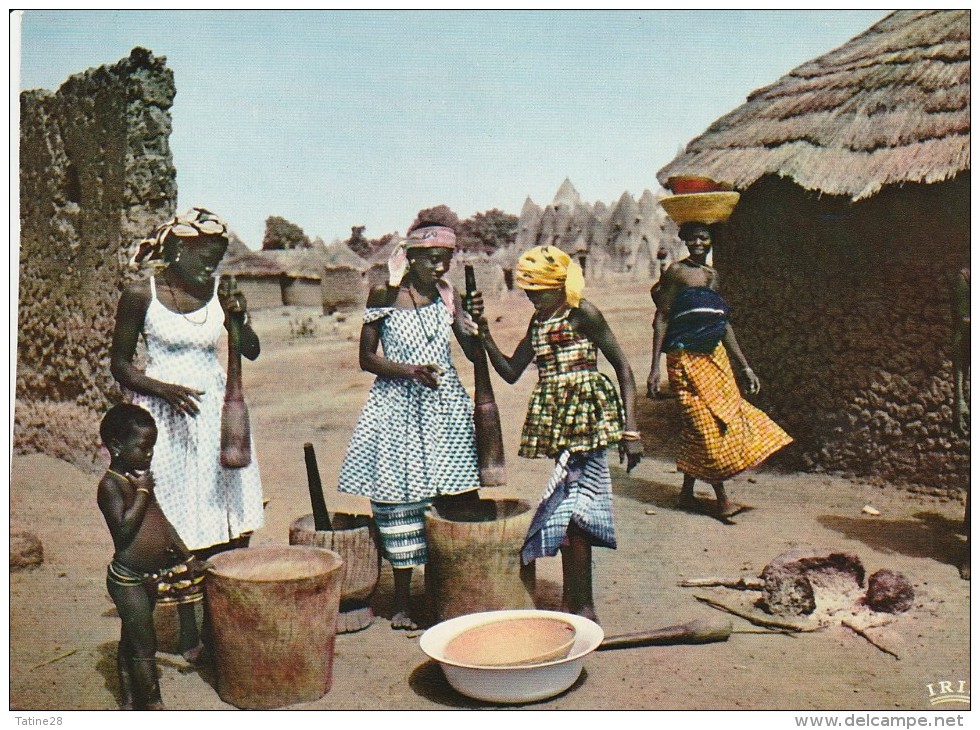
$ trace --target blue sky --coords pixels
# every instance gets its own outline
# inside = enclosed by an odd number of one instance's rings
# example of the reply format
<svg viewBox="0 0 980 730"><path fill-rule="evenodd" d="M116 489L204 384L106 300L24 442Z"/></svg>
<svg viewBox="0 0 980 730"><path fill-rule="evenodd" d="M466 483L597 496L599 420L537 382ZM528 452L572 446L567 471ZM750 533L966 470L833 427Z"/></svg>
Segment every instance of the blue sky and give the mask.
<svg viewBox="0 0 980 730"><path fill-rule="evenodd" d="M57 89L70 75L124 58L138 44L165 58L177 81L171 142L177 173L180 210L199 204L218 212L252 248L260 247L266 217L278 214L301 226L310 237L347 238L352 225L366 225L369 238L406 229L419 209L445 203L463 217L495 207L517 215L526 197L547 204L567 176L585 200L613 203L625 189L636 195L657 187L656 171L714 120L743 102L748 94L806 61L839 46L888 14L888 10L832 11L178 11L25 11L21 27L21 88Z"/></svg>

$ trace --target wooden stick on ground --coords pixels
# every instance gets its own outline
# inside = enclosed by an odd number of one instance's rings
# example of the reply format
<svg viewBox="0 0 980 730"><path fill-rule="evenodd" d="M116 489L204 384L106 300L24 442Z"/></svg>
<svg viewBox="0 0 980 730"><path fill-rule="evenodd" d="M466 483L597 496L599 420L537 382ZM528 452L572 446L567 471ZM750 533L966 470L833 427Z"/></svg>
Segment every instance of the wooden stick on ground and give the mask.
<svg viewBox="0 0 980 730"><path fill-rule="evenodd" d="M780 635L787 636L791 638L796 638L794 631L785 629L769 628L761 627L757 629L742 629L732 630L731 634L749 634Z"/></svg>
<svg viewBox="0 0 980 730"><path fill-rule="evenodd" d="M676 583L680 587L723 587L744 590L759 590L763 588L765 582L760 578L744 577L732 578L710 577L703 578L688 578L680 580Z"/></svg>
<svg viewBox="0 0 980 730"><path fill-rule="evenodd" d="M883 652L892 656L897 660L901 660L898 654L879 643L869 635L866 631L851 623L845 620L842 620L842 625L848 628L863 638L876 648Z"/></svg>
<svg viewBox="0 0 980 730"><path fill-rule="evenodd" d="M78 650L73 648L54 657L31 667L29 671L33 671L41 667L54 663L74 654Z"/></svg>
<svg viewBox="0 0 980 730"><path fill-rule="evenodd" d="M695 599L712 607L726 612L744 619L755 625L770 628L779 629L801 633L815 631L820 627L805 627L794 624L773 619L767 619L752 615L730 606L710 597L695 595Z"/></svg>

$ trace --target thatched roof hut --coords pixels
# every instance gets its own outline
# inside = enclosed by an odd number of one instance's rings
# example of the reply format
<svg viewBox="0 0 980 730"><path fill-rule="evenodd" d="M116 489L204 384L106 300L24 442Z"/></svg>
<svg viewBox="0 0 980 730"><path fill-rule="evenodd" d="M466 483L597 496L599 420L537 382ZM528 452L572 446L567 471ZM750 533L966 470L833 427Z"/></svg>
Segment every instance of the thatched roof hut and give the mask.
<svg viewBox="0 0 980 730"><path fill-rule="evenodd" d="M219 268L221 275L231 275L236 276L251 308L291 305L321 306L320 288L324 268L327 262L326 247L320 246L301 249L251 251L241 255L225 259Z"/></svg>
<svg viewBox="0 0 980 730"><path fill-rule="evenodd" d="M279 263L267 255L267 252L247 250L247 252L234 256L226 256L218 268L218 273L224 276L235 276L239 286L246 298L250 309L277 307L283 305L281 277L282 271Z"/></svg>
<svg viewBox="0 0 980 730"><path fill-rule="evenodd" d="M383 285L387 283L389 275L387 263L389 258L394 250L402 240L400 236L394 235L388 241L372 254L368 262L367 278L369 287L374 287Z"/></svg>
<svg viewBox="0 0 980 730"><path fill-rule="evenodd" d="M662 184L675 175L698 174L733 183L737 189L745 189L767 174L787 177L804 189L863 200L890 184L942 182L970 169L970 11L897 11L846 44L797 68L773 83L750 94L746 103L716 121L700 136L689 142L685 152L657 173Z"/></svg>
<svg viewBox="0 0 980 730"><path fill-rule="evenodd" d="M343 242L339 240L335 240L329 244L324 247L324 265L328 268L349 268L361 272L365 271L369 265L367 261L358 255Z"/></svg>
<svg viewBox="0 0 980 730"><path fill-rule="evenodd" d="M324 261L321 280L321 298L325 314L340 308L353 307L363 304L367 294L367 278L366 274L369 264L340 240L335 240L324 247Z"/></svg>
<svg viewBox="0 0 980 730"><path fill-rule="evenodd" d="M970 263L970 12L958 11L896 11L844 45L805 64L749 96L747 102L715 122L657 175L662 183L679 174L704 175L733 183L742 195L725 233L712 249L723 295L730 301L740 344L764 386L757 399L797 440L775 459L797 467L836 471L874 481L947 490L965 487L969 477L969 441L951 433L952 371L949 355L950 319L949 277Z"/></svg>

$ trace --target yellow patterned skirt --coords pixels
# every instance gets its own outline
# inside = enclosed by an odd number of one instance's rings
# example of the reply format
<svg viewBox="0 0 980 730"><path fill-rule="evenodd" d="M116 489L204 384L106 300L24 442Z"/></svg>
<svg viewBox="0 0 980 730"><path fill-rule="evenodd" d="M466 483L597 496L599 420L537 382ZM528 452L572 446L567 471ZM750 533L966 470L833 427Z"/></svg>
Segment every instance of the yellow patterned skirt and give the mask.
<svg viewBox="0 0 980 730"><path fill-rule="evenodd" d="M710 483L723 481L747 469L758 465L778 450L792 442L792 438L763 412L742 398L723 344L719 343L711 355L683 350L666 353L669 381L681 404L683 421L681 450L677 463L678 471Z"/></svg>

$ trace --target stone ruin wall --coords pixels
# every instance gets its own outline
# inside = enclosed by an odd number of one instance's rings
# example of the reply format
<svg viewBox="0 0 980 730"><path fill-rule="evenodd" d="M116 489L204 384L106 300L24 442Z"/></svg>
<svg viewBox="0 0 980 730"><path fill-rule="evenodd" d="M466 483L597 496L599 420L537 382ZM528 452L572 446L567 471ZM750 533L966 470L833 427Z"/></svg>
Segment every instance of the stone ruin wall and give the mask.
<svg viewBox="0 0 980 730"><path fill-rule="evenodd" d="M146 235L157 222L175 213L177 189L169 141L175 87L172 71L149 51L136 47L127 59L72 76L56 91L30 90L20 95L20 266L14 450L19 453L41 451L87 467L99 453L97 426L103 410L119 396L109 369L109 346L119 292L134 275L125 267L136 241Z"/></svg>
<svg viewBox="0 0 980 730"><path fill-rule="evenodd" d="M951 329L949 275L969 263L969 174L947 183L891 189L856 204L811 195L789 182L763 180L746 191L714 256L721 275L721 292L732 305L732 319L741 347L762 381L762 391L754 400L792 434L798 442L774 457L771 463L817 471L831 471L877 483L888 483L946 495L966 488L969 476L969 441L952 434L953 377L950 356Z"/></svg>

